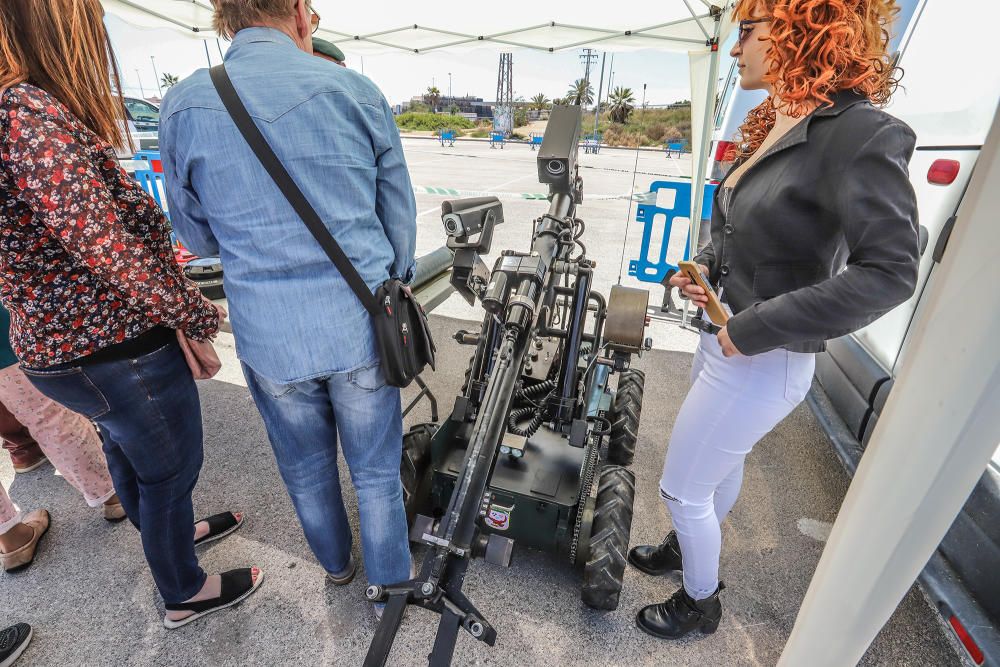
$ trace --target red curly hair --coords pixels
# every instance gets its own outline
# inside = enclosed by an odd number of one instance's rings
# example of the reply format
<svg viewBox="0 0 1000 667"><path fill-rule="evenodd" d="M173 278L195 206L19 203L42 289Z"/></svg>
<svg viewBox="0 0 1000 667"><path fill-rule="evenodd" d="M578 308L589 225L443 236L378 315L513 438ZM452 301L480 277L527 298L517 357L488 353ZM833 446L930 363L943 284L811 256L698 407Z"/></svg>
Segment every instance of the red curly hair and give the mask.
<svg viewBox="0 0 1000 667"><path fill-rule="evenodd" d="M747 158L757 150L774 125L776 109L794 117L803 116L818 106L832 104L832 95L842 90L853 90L867 97L874 105L883 106L888 102L899 82L888 48L890 38L888 27L899 10L894 0L740 0L733 11L736 21L762 16L770 16L770 45L767 53L768 69L765 79L773 88L774 94L750 111L727 158Z"/></svg>

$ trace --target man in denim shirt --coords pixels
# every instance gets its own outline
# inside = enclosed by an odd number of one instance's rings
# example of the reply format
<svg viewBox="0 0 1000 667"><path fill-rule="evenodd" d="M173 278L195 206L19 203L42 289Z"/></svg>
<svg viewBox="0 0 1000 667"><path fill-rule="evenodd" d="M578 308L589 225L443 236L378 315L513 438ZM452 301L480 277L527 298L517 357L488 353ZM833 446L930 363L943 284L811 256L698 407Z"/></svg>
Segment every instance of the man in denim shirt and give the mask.
<svg viewBox="0 0 1000 667"><path fill-rule="evenodd" d="M370 584L387 584L409 578L410 560L399 470L402 434L399 390L386 384L380 369L369 315L249 148L225 109L204 69L170 89L161 108L160 142L172 222L178 237L196 255L222 257L230 315L246 381L266 426L278 465L314 554L335 583L347 584L355 574L350 527L341 496L336 453L338 433L359 501L364 562ZM311 35L319 21L306 0L265 0L215 0L215 28L233 42L224 59L227 71L256 124L371 290L390 277L413 278L416 228L415 201L394 117L381 92L366 77L312 55Z"/></svg>

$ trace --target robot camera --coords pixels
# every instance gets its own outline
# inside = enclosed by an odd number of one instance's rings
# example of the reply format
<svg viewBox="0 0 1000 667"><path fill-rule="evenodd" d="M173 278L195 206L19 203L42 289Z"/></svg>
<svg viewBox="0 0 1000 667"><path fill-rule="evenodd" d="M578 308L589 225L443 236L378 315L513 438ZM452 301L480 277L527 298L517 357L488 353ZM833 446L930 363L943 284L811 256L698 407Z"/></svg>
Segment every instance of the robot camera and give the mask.
<svg viewBox="0 0 1000 667"><path fill-rule="evenodd" d="M442 203L442 220L446 234L453 239L467 239L503 222L503 211L501 202L495 197L479 197L466 199L447 201Z"/></svg>
<svg viewBox="0 0 1000 667"><path fill-rule="evenodd" d="M581 123L581 111L579 106L557 106L552 109L537 161L539 183L548 185L551 193L572 193L577 187L577 153Z"/></svg>

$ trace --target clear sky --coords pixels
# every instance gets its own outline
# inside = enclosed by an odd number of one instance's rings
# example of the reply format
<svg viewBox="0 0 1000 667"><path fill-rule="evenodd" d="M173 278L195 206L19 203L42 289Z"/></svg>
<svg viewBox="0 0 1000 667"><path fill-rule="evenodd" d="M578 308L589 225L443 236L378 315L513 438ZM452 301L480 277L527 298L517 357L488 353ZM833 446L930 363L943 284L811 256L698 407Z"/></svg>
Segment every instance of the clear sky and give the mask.
<svg viewBox="0 0 1000 667"><path fill-rule="evenodd" d="M469 94L491 100L495 99L499 50L482 49L451 54L436 52L421 55L391 54L364 57L363 61L346 50L348 66L363 72L379 86L391 104L407 101L433 84L448 96L449 76L451 72L451 89L455 96ZM155 60L155 67L159 74L170 73L183 78L200 68L220 62L220 51L225 52L227 44L224 40L203 42L170 30L138 29L109 14L105 19L120 65L126 94L139 96L141 83L146 96L157 95L151 55ZM641 102L643 83L647 84L647 101L652 104L665 104L690 98L687 55L678 53L645 50L614 54L614 84L632 87L637 102ZM540 91L550 98L565 95L571 82L583 76L584 68L578 51L551 54L520 50L513 54L513 80L515 95L529 99ZM599 60L590 78L597 93L601 64ZM608 53L605 74L605 91L611 74L612 54Z"/></svg>

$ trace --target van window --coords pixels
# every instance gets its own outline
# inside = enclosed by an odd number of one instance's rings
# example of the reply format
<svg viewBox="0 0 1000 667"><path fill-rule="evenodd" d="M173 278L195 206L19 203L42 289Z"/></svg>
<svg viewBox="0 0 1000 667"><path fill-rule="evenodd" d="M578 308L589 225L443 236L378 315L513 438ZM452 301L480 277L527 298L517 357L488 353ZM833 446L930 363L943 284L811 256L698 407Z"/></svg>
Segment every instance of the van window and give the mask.
<svg viewBox="0 0 1000 667"><path fill-rule="evenodd" d="M890 39L888 52L892 54L898 51L900 44L913 17L917 9L923 0L897 0L896 4L899 10L890 32Z"/></svg>
<svg viewBox="0 0 1000 667"><path fill-rule="evenodd" d="M717 100L714 129L717 130L722 127L731 98L736 88L738 88L739 76L737 65L737 60L730 58L729 67L720 82L721 89L717 94ZM724 60L720 65L720 72L725 63Z"/></svg>

